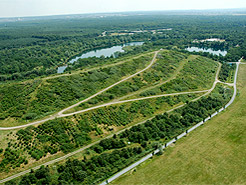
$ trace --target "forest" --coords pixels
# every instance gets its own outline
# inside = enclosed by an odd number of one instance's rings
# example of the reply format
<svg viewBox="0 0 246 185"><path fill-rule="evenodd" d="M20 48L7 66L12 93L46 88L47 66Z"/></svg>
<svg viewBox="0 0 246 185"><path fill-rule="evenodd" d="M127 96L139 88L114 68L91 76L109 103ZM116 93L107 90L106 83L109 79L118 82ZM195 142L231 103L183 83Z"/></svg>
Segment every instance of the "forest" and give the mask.
<svg viewBox="0 0 246 185"><path fill-rule="evenodd" d="M4 127L22 125L54 115L54 119L30 127L7 131L0 131L0 176L4 178L8 176L42 163L53 158L57 158L86 146L89 147L78 155L50 166L43 166L38 169L5 184L97 184L169 141L195 124L203 120L222 107L229 101L233 93L232 87L224 83L232 83L236 66L229 62L236 62L246 54L245 16L221 15L171 15L150 13L140 14L130 13L125 16L87 17L42 19L6 22L0 22L0 127ZM108 102L181 92L204 91L191 94L174 95L137 100L125 103L120 102L109 106L105 106L71 116L56 118L58 112L143 69L150 64L156 51L158 52L155 62L149 69L111 88L99 95L64 113L72 112ZM125 44L134 41L140 41L145 43L140 46L128 46L123 48L124 52L117 53L117 57L93 57L81 59L72 64L68 61L88 51ZM224 50L228 52L226 56L219 56L203 52L189 52L185 49L192 46ZM218 79L225 84L217 83L215 88L209 95L203 96L213 85L219 66L218 62L222 64ZM64 65L68 66L63 74L57 74L57 68ZM223 41L212 42L208 41L204 42L199 41L211 38L218 38Z"/></svg>
<svg viewBox="0 0 246 185"><path fill-rule="evenodd" d="M245 38L244 29L245 21L244 16L228 16L224 15L218 16L206 16L206 22L203 15L184 16L186 15L158 15L141 15L130 15L126 17L106 17L102 19L96 18L91 18L71 19L64 23L63 19L39 20L35 22L31 21L17 22L8 22L0 24L0 80L3 81L28 79L40 76L44 76L56 73L56 68L65 63L70 59L80 53L97 48L108 47L133 41L146 41L146 47L157 46L170 48L174 46L181 48L192 45L199 45L193 42L196 39L217 38L224 39L225 43L210 43L206 42L198 46L209 47L216 49L225 49L229 51L226 57L204 54L216 60L237 61L241 56L245 56ZM107 31L121 32L122 30L135 31L135 30L144 32L138 32L132 35L118 35L112 36L110 35L102 36L102 32ZM150 30L159 30L155 35ZM172 28L171 30L163 31L164 28Z"/></svg>

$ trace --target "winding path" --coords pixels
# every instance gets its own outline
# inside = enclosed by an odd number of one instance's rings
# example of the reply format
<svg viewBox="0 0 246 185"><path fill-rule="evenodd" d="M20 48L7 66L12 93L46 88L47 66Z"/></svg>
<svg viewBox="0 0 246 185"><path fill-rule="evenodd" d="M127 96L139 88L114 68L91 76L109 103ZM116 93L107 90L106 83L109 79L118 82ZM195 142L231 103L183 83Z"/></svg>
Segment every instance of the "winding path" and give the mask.
<svg viewBox="0 0 246 185"><path fill-rule="evenodd" d="M156 59L157 55L159 51L156 51L152 60L150 64L145 68L132 75L129 76L121 80L106 88L87 98L71 106L66 108L59 112L58 111L58 116L64 115L63 114L63 113L81 104L82 103L83 103L97 96L98 95L99 95L115 86L133 77L145 71L151 67L154 63Z"/></svg>
<svg viewBox="0 0 246 185"><path fill-rule="evenodd" d="M11 130L23 128L34 125L46 122L47 121L52 120L56 118L62 117L66 117L63 114L64 112L69 110L93 98L102 93L119 84L145 71L151 67L154 63L156 59L157 55L159 51L155 51L154 53L155 53L153 58L150 64L145 68L141 70L136 73L125 78L106 88L87 98L77 103L62 110L56 114L52 115L50 115L50 117L40 120L36 121L23 125L11 127L0 127L0 130ZM64 76L67 75L66 73Z"/></svg>
<svg viewBox="0 0 246 185"><path fill-rule="evenodd" d="M116 133L110 135L106 137L94 142L75 151L58 158L44 163L27 170L21 172L14 175L8 177L4 179L0 180L0 184L11 180L15 178L19 177L28 173L32 170L30 169L36 170L40 168L40 167L44 165L45 166L50 165L63 160L67 159L67 158L72 156L83 151L88 148L98 143L103 139L112 137L114 134L118 134L134 126L145 123L147 120L151 120L153 117L126 128ZM111 102L114 104L119 103L123 103L127 102L140 100L153 98L166 96L175 95L185 94L196 93L200 93L204 92L209 93L214 89L216 85L219 81L218 79L218 75L220 70L221 65L219 62L219 67L216 74L215 79L215 81L211 89L207 90L190 92L184 92L168 94L152 96L150 97L136 98L138 99L125 100L117 102ZM131 164L131 166L118 173L110 178L110 182L111 181L130 170L132 166ZM139 161L137 161L139 162L132 164L136 166L144 161L148 159L151 154L149 154L149 155L143 158ZM170 112L184 106L186 104L183 104L178 106L167 111L165 112ZM151 65L147 66L147 70L153 64L158 53L158 51L157 51L151 63ZM236 77L238 69L238 63L237 66L234 82L234 89L236 88ZM11 127L7 128L0 128L0 130L7 130L14 129L17 127ZM71 116L70 115L70 114L61 114L59 117ZM72 113L71 114L72 115L80 113L82 112L80 111ZM27 125L22 125L23 126L18 126L18 128L22 128L27 126ZM32 125L37 124L37 122L33 123L28 124L29 127L30 124ZM196 100L204 96L204 95L201 96L195 99ZM39 121L39 123L45 122L44 121L44 120ZM107 184L108 180L106 183L106 181L101 184ZM103 93L105 89L99 92ZM231 103L235 100L234 99L230 101ZM102 106L108 106L105 104L103 105L99 105ZM140 72L136 73L134 74L136 75L140 73ZM51 120L51 118L49 118L45 120ZM143 73L144 69L140 71ZM235 95L235 91L234 90L234 95ZM95 110L95 107L91 107L94 108ZM118 81L117 84L119 84ZM93 97L95 97L94 94ZM67 110L69 110L68 107ZM123 81L125 80L124 78Z"/></svg>
<svg viewBox="0 0 246 185"><path fill-rule="evenodd" d="M173 139L167 143L163 146L160 148L164 149L173 143L174 143L179 139L183 137L197 128L202 125L220 112L222 111L232 104L235 99L237 91L236 86L238 72L239 68L239 64L241 63L242 58L238 61L240 62L236 62L237 67L236 68L234 81L233 83L234 91L233 95L231 99L226 105L223 109L222 107L218 112L216 112L209 117L189 129L182 133L174 139ZM106 180L99 184L102 185L106 185L111 182L113 181L122 175L138 166L140 164L147 160L159 152L160 152L160 149L158 149L151 153L150 153L142 158L136 162L125 168L112 176ZM221 81L216 81L219 82Z"/></svg>
<svg viewBox="0 0 246 185"><path fill-rule="evenodd" d="M219 66L216 73L215 80L211 89L198 91L184 92L157 95L146 97L139 98L126 100L116 101L115 101L92 107L82 110L70 113L65 114L63 113L91 99L117 85L149 69L154 63L156 59L157 55L159 51L155 51L154 57L153 58L150 64L145 68L141 70L136 73L125 78L106 88L87 98L77 103L62 110L56 114L50 116L50 117L37 121L36 121L23 125L11 127L0 127L0 130L11 130L23 128L34 125L46 122L47 121L52 120L57 118L66 117L86 112L92 110L107 106L129 102L142 100L155 98L162 97L180 95L187 94L204 93L206 93L205 94L191 101L195 101L202 97L207 95L213 91L217 83L221 81L218 80L218 76L221 68L221 64L219 63L218 62Z"/></svg>

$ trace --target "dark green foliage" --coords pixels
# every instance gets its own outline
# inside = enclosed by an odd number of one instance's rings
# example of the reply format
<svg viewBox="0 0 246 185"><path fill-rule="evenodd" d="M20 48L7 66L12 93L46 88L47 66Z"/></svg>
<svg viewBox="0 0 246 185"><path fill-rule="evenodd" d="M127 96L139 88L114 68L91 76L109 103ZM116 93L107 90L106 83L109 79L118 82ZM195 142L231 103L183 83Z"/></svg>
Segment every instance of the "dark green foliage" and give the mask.
<svg viewBox="0 0 246 185"><path fill-rule="evenodd" d="M35 80L31 82L30 82L15 84L11 85L1 86L0 91L0 100L1 98L0 105L0 120L2 119L3 120L7 118L8 117L15 117L19 118L26 114L26 119L33 119L37 116L34 113L30 112L28 112L27 108L30 103L30 100L41 82L40 80Z"/></svg>
<svg viewBox="0 0 246 185"><path fill-rule="evenodd" d="M135 126L123 132L108 139L105 139L90 148L99 154L87 159L80 161L76 159L66 161L65 165L60 165L57 170L56 178L57 183L62 184L68 183L71 184L96 184L104 180L120 170L124 168L148 152L161 147L159 140L166 141L177 136L179 134L193 125L201 121L220 108L228 101L229 97L225 98L221 90L222 86L218 86L218 94L214 94L208 97L204 97L197 101L189 103L183 107L169 114L165 113L164 114L155 116L152 120L147 121L143 124ZM142 147L126 147L126 142L141 144ZM21 181L29 182L31 174L30 175L23 177ZM103 151L107 150L113 150L109 153ZM37 175L34 176L38 179ZM229 92L230 96L231 92Z"/></svg>
<svg viewBox="0 0 246 185"><path fill-rule="evenodd" d="M181 92L198 90L211 88L215 78L217 64L213 61L209 59L202 57L197 57L197 58L190 60L186 65L185 63L184 67L177 76L176 78L162 85L147 91L140 93L140 96L147 96L166 93Z"/></svg>
<svg viewBox="0 0 246 185"><path fill-rule="evenodd" d="M142 155L143 151L141 147L136 147L132 148L126 148L118 150L114 150L113 152L109 153L105 153L95 156L88 160L84 160L80 161L75 159L76 160L68 160L65 165L59 166L58 171L59 175L58 182L62 184L67 183L72 184L70 183L81 184L96 184L108 177L109 177L115 173L128 165L132 162L137 159Z"/></svg>
<svg viewBox="0 0 246 185"><path fill-rule="evenodd" d="M39 169L34 172L35 171L32 171L27 175L24 176L19 183L19 185L23 185L40 184L50 184L51 177L50 172L48 167L41 166Z"/></svg>
<svg viewBox="0 0 246 185"><path fill-rule="evenodd" d="M121 139L109 138L110 139L105 139L101 141L100 142L100 143L93 146L94 150L98 153L101 153L103 151L113 149L122 148L126 146L125 142L122 140Z"/></svg>
<svg viewBox="0 0 246 185"><path fill-rule="evenodd" d="M228 80L232 80L234 75L233 75L236 68L236 65L235 64L231 64L223 63L221 69L219 76L219 79L224 82L227 82ZM231 79L228 78L231 77Z"/></svg>
<svg viewBox="0 0 246 185"><path fill-rule="evenodd" d="M21 151L17 151L8 147L8 148L5 149L4 153L4 157L1 162L0 165L0 172L4 171L6 169L10 166L14 169L14 168L18 167L25 162L25 157L22 156L20 152Z"/></svg>
<svg viewBox="0 0 246 185"><path fill-rule="evenodd" d="M152 55L147 55L134 59L131 61L112 67L104 68L70 76L51 79L42 82L39 80L35 80L31 82L22 83L14 84L10 84L2 85L0 89L0 119L4 120L9 117L11 117L22 120L30 120L42 117L55 111L61 110L62 108L67 107L80 99L84 99L104 88L109 86L118 81L124 76L135 73L139 69L144 68L147 63L152 59Z"/></svg>

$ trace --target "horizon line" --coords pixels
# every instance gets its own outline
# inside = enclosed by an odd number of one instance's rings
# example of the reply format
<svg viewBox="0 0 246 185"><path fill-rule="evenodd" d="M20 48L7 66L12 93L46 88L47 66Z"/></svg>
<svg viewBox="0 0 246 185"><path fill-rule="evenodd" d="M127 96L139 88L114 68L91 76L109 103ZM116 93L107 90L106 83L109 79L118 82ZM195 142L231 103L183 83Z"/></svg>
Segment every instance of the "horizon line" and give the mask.
<svg viewBox="0 0 246 185"><path fill-rule="evenodd" d="M85 15L102 14L112 14L129 13L146 12L170 12L174 11L178 12L181 11L179 12L199 11L218 11L225 10L223 11L230 10L245 10L246 12L246 7L242 8L225 8L217 9L219 8L209 9L179 9L161 10L144 10L128 11L104 12L100 12L82 13L70 13L54 14L36 15L18 16L0 17L0 19L7 19L24 18L29 18L42 17L59 16L79 15Z"/></svg>

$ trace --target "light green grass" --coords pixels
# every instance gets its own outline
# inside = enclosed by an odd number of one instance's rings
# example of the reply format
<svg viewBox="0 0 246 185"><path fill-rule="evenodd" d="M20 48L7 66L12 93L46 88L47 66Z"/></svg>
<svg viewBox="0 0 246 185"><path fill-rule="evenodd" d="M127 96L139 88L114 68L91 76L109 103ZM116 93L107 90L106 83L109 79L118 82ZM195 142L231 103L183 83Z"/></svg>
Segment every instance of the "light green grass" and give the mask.
<svg viewBox="0 0 246 185"><path fill-rule="evenodd" d="M239 93L234 103L225 111L206 123L205 125L190 133L188 137L183 138L176 143L175 146L169 147L162 156L155 157L136 168L136 172L129 172L112 183L115 184L246 184L246 172L245 168L246 164L246 96L246 65L240 65L238 84Z"/></svg>

